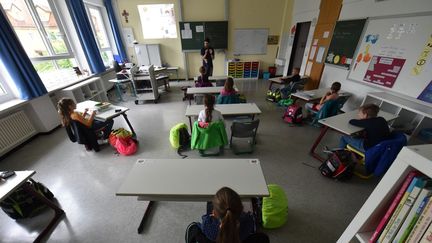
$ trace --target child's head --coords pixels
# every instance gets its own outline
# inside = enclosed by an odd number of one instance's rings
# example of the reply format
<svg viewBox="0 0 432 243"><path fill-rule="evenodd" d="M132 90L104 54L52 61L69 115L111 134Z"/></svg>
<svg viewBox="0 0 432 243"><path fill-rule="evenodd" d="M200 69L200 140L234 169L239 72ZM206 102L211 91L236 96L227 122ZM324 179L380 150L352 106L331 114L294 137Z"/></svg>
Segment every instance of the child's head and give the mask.
<svg viewBox="0 0 432 243"><path fill-rule="evenodd" d="M206 108L205 111L206 118L206 122L211 122L212 120L212 112L214 108L215 101L215 97L212 95L207 94L207 95L204 96L204 104Z"/></svg>
<svg viewBox="0 0 432 243"><path fill-rule="evenodd" d="M204 47L207 48L209 47L210 39L209 38L205 38L204 43Z"/></svg>
<svg viewBox="0 0 432 243"><path fill-rule="evenodd" d="M295 66L292 70L292 75L298 75L300 72L300 68L296 67Z"/></svg>
<svg viewBox="0 0 432 243"><path fill-rule="evenodd" d="M225 82L224 86L224 90L228 92L230 92L234 91L233 85L234 87L234 82L233 78L229 77L228 77Z"/></svg>
<svg viewBox="0 0 432 243"><path fill-rule="evenodd" d="M199 69L200 74L202 74L202 75L206 73L206 68L203 66L202 65Z"/></svg>
<svg viewBox="0 0 432 243"><path fill-rule="evenodd" d="M331 86L331 89L332 93L337 93L341 88L341 83L339 82L333 82Z"/></svg>
<svg viewBox="0 0 432 243"><path fill-rule="evenodd" d="M70 122L70 116L71 112L73 112L76 107L75 101L69 98L63 98L57 103L58 112L61 118L63 127L64 126L68 126Z"/></svg>
<svg viewBox="0 0 432 243"><path fill-rule="evenodd" d="M378 106L374 104L368 104L361 106L359 109L359 117L362 119L372 118L377 117L378 113L380 109L379 106Z"/></svg>
<svg viewBox="0 0 432 243"><path fill-rule="evenodd" d="M240 215L243 210L243 206L239 195L232 189L227 187L222 187L224 188L219 189L213 199L213 204L215 216L221 220L221 224L219 232L217 237L216 242L236 242L240 243L239 233L238 222Z"/></svg>

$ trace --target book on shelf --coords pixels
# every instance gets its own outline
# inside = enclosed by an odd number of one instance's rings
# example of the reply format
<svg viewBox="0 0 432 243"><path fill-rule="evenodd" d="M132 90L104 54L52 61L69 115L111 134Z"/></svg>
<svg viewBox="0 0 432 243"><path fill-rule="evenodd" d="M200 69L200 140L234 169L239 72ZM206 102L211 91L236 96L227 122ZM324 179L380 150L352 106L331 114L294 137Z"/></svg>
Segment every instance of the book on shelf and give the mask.
<svg viewBox="0 0 432 243"><path fill-rule="evenodd" d="M432 243L432 222L428 227L426 231L420 241L420 243Z"/></svg>
<svg viewBox="0 0 432 243"><path fill-rule="evenodd" d="M394 230L393 227L396 227L396 220L399 216L401 210L409 196L413 190L419 178L418 176L417 176L413 178L408 187L404 193L401 199L396 208L392 214L389 220L381 234L377 242L382 243L388 243L393 237Z"/></svg>
<svg viewBox="0 0 432 243"><path fill-rule="evenodd" d="M412 171L408 173L408 174L398 192L394 198L392 203L391 203L384 216L379 223L376 229L369 240L370 243L375 243L378 239L381 233L384 229L386 225L393 213L400 201L409 185L415 176L419 174L419 172L417 171Z"/></svg>
<svg viewBox="0 0 432 243"><path fill-rule="evenodd" d="M432 220L432 200L430 199L429 199L427 204L426 205L412 230L408 236L406 242L409 243L416 243L420 240L429 224Z"/></svg>
<svg viewBox="0 0 432 243"><path fill-rule="evenodd" d="M399 242L402 243L406 242L407 239L417 222L419 218L429 201L430 197L431 196L428 196L424 198L411 221L410 221L408 226L406 230L404 232Z"/></svg>
<svg viewBox="0 0 432 243"><path fill-rule="evenodd" d="M407 230L411 222L414 218L416 215L416 213L424 199L431 195L432 191L432 188L427 185L432 181L428 181L428 183L421 191L415 201L411 209L405 219L396 236L393 241L393 243L400 243L404 242L410 231Z"/></svg>
<svg viewBox="0 0 432 243"><path fill-rule="evenodd" d="M413 205L415 201L422 189L425 185L428 180L424 177L415 177L412 181L406 192L404 196L408 194L406 200L402 203L403 199L398 206L400 209L396 217L385 237L382 242L387 243L392 242L397 234L408 213ZM394 214L395 215L398 210L396 210Z"/></svg>

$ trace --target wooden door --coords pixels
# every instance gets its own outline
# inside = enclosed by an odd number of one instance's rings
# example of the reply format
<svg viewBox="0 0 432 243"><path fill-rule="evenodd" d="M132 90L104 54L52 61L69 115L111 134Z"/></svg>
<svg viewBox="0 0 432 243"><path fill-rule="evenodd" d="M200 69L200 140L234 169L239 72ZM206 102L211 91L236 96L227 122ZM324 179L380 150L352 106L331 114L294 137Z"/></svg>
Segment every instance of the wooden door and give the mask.
<svg viewBox="0 0 432 243"><path fill-rule="evenodd" d="M342 0L321 0L319 17L315 28L312 42L309 50L308 61L307 61L305 74L310 76L310 81L305 85L305 89L309 90L312 89L317 89L319 85L324 67L324 59L326 55L331 39L334 27L339 17L339 14L342 7Z"/></svg>

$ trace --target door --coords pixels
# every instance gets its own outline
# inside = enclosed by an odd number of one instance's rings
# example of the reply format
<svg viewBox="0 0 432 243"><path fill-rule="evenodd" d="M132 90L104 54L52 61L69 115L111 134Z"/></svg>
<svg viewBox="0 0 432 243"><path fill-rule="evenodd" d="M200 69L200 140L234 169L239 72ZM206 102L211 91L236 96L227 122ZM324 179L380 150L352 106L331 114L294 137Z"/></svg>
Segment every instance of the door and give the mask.
<svg viewBox="0 0 432 243"><path fill-rule="evenodd" d="M289 66L287 73L287 76L291 74L293 68L296 67L300 68L301 67L305 49L308 35L311 23L312 22L304 22L302 23L297 23L296 28L296 30L293 43L292 52L290 59Z"/></svg>

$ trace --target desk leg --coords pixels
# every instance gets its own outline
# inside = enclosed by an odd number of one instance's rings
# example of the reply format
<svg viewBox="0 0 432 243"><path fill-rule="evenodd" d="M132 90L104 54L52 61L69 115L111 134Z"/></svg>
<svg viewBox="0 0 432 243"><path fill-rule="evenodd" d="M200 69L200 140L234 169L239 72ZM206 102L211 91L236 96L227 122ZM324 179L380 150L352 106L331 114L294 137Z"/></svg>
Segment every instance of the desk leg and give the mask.
<svg viewBox="0 0 432 243"><path fill-rule="evenodd" d="M270 81L269 87L268 90L271 90L272 84L273 86L273 81Z"/></svg>
<svg viewBox="0 0 432 243"><path fill-rule="evenodd" d="M189 118L190 130L192 133L192 117L191 116L187 117Z"/></svg>
<svg viewBox="0 0 432 243"><path fill-rule="evenodd" d="M126 113L122 113L123 116L128 125L131 130L132 134L133 137L136 138L136 134L130 122L127 117Z"/></svg>
<svg viewBox="0 0 432 243"><path fill-rule="evenodd" d="M122 94L120 89L120 85L119 83L115 83L116 92L118 97L119 102L120 101L123 101Z"/></svg>
<svg viewBox="0 0 432 243"><path fill-rule="evenodd" d="M23 189L30 194L42 202L55 211L55 215L54 216L50 222L34 241L35 242L41 242L47 235L49 233L52 231L58 222L58 221L65 213L65 212L51 201L37 192L36 192L32 186L27 183L23 183Z"/></svg>
<svg viewBox="0 0 432 243"><path fill-rule="evenodd" d="M254 120L255 117L254 113L251 117L251 120Z"/></svg>
<svg viewBox="0 0 432 243"><path fill-rule="evenodd" d="M311 148L309 153L315 158L322 162L323 162L326 160L323 158L318 154L315 151L316 148L322 139L324 135L325 135L329 128L330 127L325 126L321 129L321 133L319 135Z"/></svg>
<svg viewBox="0 0 432 243"><path fill-rule="evenodd" d="M139 235L140 234L141 234L143 230L145 222L150 212L151 208L152 208L154 203L153 201L149 201L149 203L146 209L142 219L137 230Z"/></svg>

